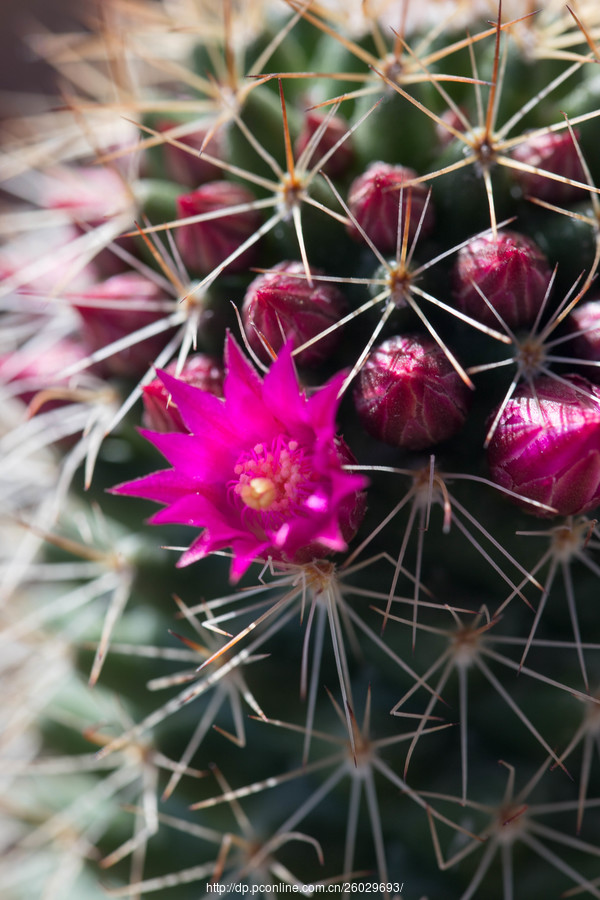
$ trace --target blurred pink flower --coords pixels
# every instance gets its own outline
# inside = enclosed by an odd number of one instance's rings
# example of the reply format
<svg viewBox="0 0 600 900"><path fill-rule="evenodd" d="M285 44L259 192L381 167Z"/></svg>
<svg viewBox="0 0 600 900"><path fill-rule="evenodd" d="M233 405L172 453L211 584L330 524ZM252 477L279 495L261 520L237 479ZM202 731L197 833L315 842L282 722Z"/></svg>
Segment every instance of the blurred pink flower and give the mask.
<svg viewBox="0 0 600 900"><path fill-rule="evenodd" d="M80 292L71 298L72 304L82 318L82 335L91 352L99 350L146 327L158 322L165 317L164 304L169 300L156 282L135 271L130 271L115 275ZM133 338L129 346L109 356L102 365L102 369L108 374L130 377L139 375L147 370L150 362L164 347L172 331L165 331L141 340Z"/></svg>

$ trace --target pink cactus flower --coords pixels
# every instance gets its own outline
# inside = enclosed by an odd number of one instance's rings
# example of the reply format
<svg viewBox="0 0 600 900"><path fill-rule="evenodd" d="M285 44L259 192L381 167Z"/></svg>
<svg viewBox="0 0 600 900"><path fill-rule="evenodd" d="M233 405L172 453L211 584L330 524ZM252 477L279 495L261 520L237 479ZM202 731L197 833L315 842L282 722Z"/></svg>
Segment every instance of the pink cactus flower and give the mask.
<svg viewBox="0 0 600 900"><path fill-rule="evenodd" d="M291 339L295 349L318 335L343 317L347 309L345 297L336 286L316 280L310 285L304 275L304 265L300 262L282 262L274 267L272 271L258 276L249 286L246 293L242 312L245 330L250 344L259 357L267 363L271 358L259 337L259 333L266 339L273 350L278 353L286 339ZM308 366L317 365L328 359L338 344L342 330L336 330L303 351L297 357L298 364ZM314 268L311 273L316 276L322 273Z"/></svg>
<svg viewBox="0 0 600 900"><path fill-rule="evenodd" d="M413 336L397 336L386 340L372 352L361 371L354 395L355 404L363 427L377 439L401 448L415 450L430 447L453 436L464 425L470 401L470 392L440 348L432 339Z"/></svg>
<svg viewBox="0 0 600 900"><path fill-rule="evenodd" d="M507 325L513 329L533 322L544 299L551 275L550 266L545 256L533 240L516 232L505 231L499 233L496 238L490 233L475 238L460 250L453 272L453 296L459 308L466 314L491 327L498 327L498 320L475 286L479 288Z"/></svg>
<svg viewBox="0 0 600 900"><path fill-rule="evenodd" d="M410 222L404 223L404 227L408 227L409 238L414 237L427 199L428 191L421 183L401 190L402 185L417 177L417 172L407 167L374 161L362 175L355 179L350 187L348 198L348 205L356 220L380 251L391 252L396 248L399 224L399 208L402 197L402 216L406 216L409 191L411 196ZM420 234L424 236L431 232L434 222L432 205L428 204ZM361 241L360 234L355 226L351 225L349 231L351 237Z"/></svg>
<svg viewBox="0 0 600 900"><path fill-rule="evenodd" d="M600 504L600 388L580 376L568 376L568 383L548 377L540 377L531 386L525 385L518 389L506 405L488 448L488 460L493 480L501 486L554 509L560 516L583 514ZM548 517L554 513L522 502L531 514Z"/></svg>
<svg viewBox="0 0 600 900"><path fill-rule="evenodd" d="M232 337L227 340L224 400L163 373L160 377L176 403L189 434L142 432L165 456L173 467L113 488L115 493L151 499L166 506L149 520L154 524L184 524L204 529L177 563L183 567L227 547L233 548L231 578L235 582L257 558L300 564L346 549L365 512L365 477L345 470L354 460L343 440L336 435L335 421L343 372L307 398L298 383L291 356L291 346L287 344L262 380L243 355Z"/></svg>

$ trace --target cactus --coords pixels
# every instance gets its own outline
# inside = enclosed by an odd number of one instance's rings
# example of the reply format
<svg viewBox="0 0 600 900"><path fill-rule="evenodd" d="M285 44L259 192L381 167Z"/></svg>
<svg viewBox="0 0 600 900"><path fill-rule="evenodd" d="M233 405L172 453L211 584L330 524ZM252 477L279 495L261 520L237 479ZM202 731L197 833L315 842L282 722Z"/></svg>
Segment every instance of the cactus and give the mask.
<svg viewBox="0 0 600 900"><path fill-rule="evenodd" d="M220 893L375 893L410 900L600 897L599 789L600 629L598 624L600 459L596 276L600 262L599 75L600 12L597 4L436 3L407 0L262 0L109 2L81 33L30 35L32 48L56 69L58 94L4 119L2 169L2 484L0 892L9 900L89 900L106 897L185 899Z"/></svg>

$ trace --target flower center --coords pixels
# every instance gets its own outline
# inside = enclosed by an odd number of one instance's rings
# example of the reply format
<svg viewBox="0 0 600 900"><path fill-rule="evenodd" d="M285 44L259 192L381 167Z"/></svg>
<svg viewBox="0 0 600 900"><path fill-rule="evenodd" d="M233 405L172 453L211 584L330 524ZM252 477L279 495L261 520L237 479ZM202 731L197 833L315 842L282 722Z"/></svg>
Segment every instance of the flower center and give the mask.
<svg viewBox="0 0 600 900"><path fill-rule="evenodd" d="M406 298L409 293L412 281L412 275L406 266L401 263L394 266L389 273L388 280L388 284L390 291L390 296L397 308L404 308L407 304Z"/></svg>
<svg viewBox="0 0 600 900"><path fill-rule="evenodd" d="M517 343L518 351L517 361L521 372L527 377L532 378L539 374L546 360L546 352L543 344L539 339L534 336L530 336L521 343Z"/></svg>
<svg viewBox="0 0 600 900"><path fill-rule="evenodd" d="M262 512L285 513L294 505L298 504L310 491L310 466L297 441L278 438L270 448L261 443L255 445L253 449L240 458L234 469L237 481L233 486L234 492L248 508Z"/></svg>
<svg viewBox="0 0 600 900"><path fill-rule="evenodd" d="M295 173L291 174L286 173L283 178L279 187L282 197L280 211L287 216L291 215L294 209L300 206L303 199L305 186L300 178L297 177Z"/></svg>

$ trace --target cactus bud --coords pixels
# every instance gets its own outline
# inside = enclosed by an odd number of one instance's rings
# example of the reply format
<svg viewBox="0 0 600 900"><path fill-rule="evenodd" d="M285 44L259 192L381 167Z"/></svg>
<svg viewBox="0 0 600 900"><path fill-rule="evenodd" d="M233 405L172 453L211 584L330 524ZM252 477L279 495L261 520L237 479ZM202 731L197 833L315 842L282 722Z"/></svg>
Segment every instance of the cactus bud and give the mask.
<svg viewBox="0 0 600 900"><path fill-rule="evenodd" d="M83 166L78 168L63 168L53 173L53 178L48 180L44 187L42 202L46 208L63 211L69 218L79 233L102 226L104 222L115 216L119 216L132 207L133 199L124 177L114 169ZM109 277L123 271L127 266L122 259L109 248L103 246L92 260L101 277ZM135 243L133 238L121 236L113 242L128 253L135 253Z"/></svg>
<svg viewBox="0 0 600 900"><path fill-rule="evenodd" d="M162 290L155 282L136 272L126 272L112 277L78 294L73 304L82 318L84 339L92 351L100 349L161 319L165 314L159 302L166 300ZM147 369L155 355L161 350L167 339L168 331L141 341L134 341L132 345L108 357L102 365L110 374L125 376L139 375Z"/></svg>
<svg viewBox="0 0 600 900"><path fill-rule="evenodd" d="M580 376L568 376L568 383L544 376L518 389L506 405L488 448L488 460L493 480L501 486L517 493L523 497L545 504L561 515L577 515L592 509L600 503L600 389ZM533 514L546 517L553 514L549 511L517 501Z"/></svg>
<svg viewBox="0 0 600 900"><path fill-rule="evenodd" d="M115 171L109 168L90 167L70 168L66 167L55 172L53 178L48 180L44 188L43 205L48 208L65 210L72 214L74 221L97 224L127 208L130 203L130 197L123 178Z"/></svg>
<svg viewBox="0 0 600 900"><path fill-rule="evenodd" d="M187 433L187 429L183 421L177 405L160 379L156 378L151 382L143 387L144 414L143 419L144 427L157 432L176 432ZM219 397L223 396L224 369L215 358L200 353L188 358L178 376L180 381L201 389ZM165 371L171 375L176 375L177 361L174 361L167 366Z"/></svg>
<svg viewBox="0 0 600 900"><path fill-rule="evenodd" d="M271 358L260 338L261 334L276 353L280 350L286 340L291 340L293 347L298 347L319 334L340 319L346 311L346 302L344 296L335 286L315 280L312 285L306 280L303 263L286 261L276 265L272 271L259 276L250 284L246 293L242 312L245 330L250 344L258 356L265 362L269 362ZM312 366L317 365L327 359L338 344L341 331L337 329L300 353L297 358L300 365ZM320 270L313 269L313 276L321 274Z"/></svg>
<svg viewBox="0 0 600 900"><path fill-rule="evenodd" d="M600 363L600 300L592 300L575 308L568 318L568 323L574 333L571 345L574 350L574 355L579 359ZM586 377L595 382L600 381L600 368L595 366L585 366Z"/></svg>
<svg viewBox="0 0 600 900"><path fill-rule="evenodd" d="M402 198L402 218L406 215L408 197L410 190L411 200L410 222L404 222L410 238L415 235L428 195L427 189L420 183L400 190L403 184L418 176L413 169L399 165L392 165L382 162L373 162L364 173L352 182L348 198L348 205L357 222L379 249L384 252L391 252L396 248L399 223L399 206ZM433 227L433 212L429 203L422 225L421 236L430 233ZM348 228L351 237L360 240L360 233L352 223Z"/></svg>
<svg viewBox="0 0 600 900"><path fill-rule="evenodd" d="M451 128L460 132L465 132L465 126L464 119L453 109L449 109L440 114L440 122L436 124L435 131L437 137L442 148L448 147L455 138L455 135L441 123L446 123ZM465 113L465 109L461 109L461 112Z"/></svg>
<svg viewBox="0 0 600 900"><path fill-rule="evenodd" d="M17 349L0 357L0 382L12 384L14 394L25 404L29 404L38 392L48 388L55 387L59 384L66 385L66 380L58 382L56 376L64 369L83 360L86 356L85 347L78 341L70 337L63 337L54 343L46 346L42 352L25 348ZM60 401L52 400L52 407L46 405L46 409L60 405Z"/></svg>
<svg viewBox="0 0 600 900"><path fill-rule="evenodd" d="M312 152L310 162L314 163L341 139L348 130L348 123L340 116L336 115L329 118L321 137ZM352 164L354 156L351 139L347 139L325 163L324 170L328 175L334 178L344 174ZM328 117L324 113L314 110L306 110L302 129L295 143L295 157L299 157L323 122Z"/></svg>
<svg viewBox="0 0 600 900"><path fill-rule="evenodd" d="M574 142L569 132L545 132L517 145L512 152L512 156L516 160L549 172L580 182L586 179ZM556 180L537 173L515 170L514 175L524 193L551 202L565 202L581 196L581 189L567 183Z"/></svg>
<svg viewBox="0 0 600 900"><path fill-rule="evenodd" d="M195 153L189 153L174 144L164 141L164 167L166 175L172 180L180 184L195 187L210 181L219 179L222 175L221 169L205 158L200 154L209 130L205 128L175 138L180 143L190 147ZM225 154L224 138L218 130L211 138L206 150L213 157L224 158ZM177 127L178 123L172 120L165 119L160 121L158 125L158 131L165 132Z"/></svg>
<svg viewBox="0 0 600 900"><path fill-rule="evenodd" d="M470 398L468 389L437 344L428 338L417 336L395 336L385 341L371 353L361 371L354 395L355 405L362 424L371 435L382 441L404 449L417 450L430 447L454 435L462 426L466 418Z"/></svg>
<svg viewBox="0 0 600 900"><path fill-rule="evenodd" d="M240 212L220 216L178 227L175 232L178 249L186 266L194 272L209 273L245 242L261 224L260 212L251 208ZM177 202L178 218L187 218L252 203L256 198L245 186L224 181L211 181L192 192L178 197ZM255 256L255 247L253 246L243 252L228 265L229 272L240 271L252 264Z"/></svg>
<svg viewBox="0 0 600 900"><path fill-rule="evenodd" d="M512 231L505 231L497 234L497 239L490 233L475 238L460 250L453 272L453 296L459 308L465 313L487 325L498 327L498 320L478 291L476 285L510 328L515 328L531 323L535 318L543 302L551 274L547 259L537 245L529 238Z"/></svg>

